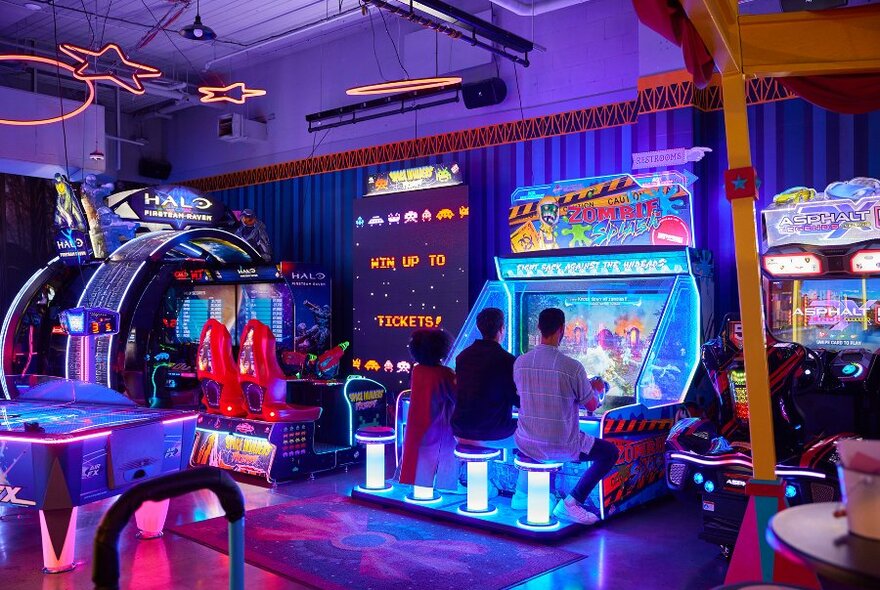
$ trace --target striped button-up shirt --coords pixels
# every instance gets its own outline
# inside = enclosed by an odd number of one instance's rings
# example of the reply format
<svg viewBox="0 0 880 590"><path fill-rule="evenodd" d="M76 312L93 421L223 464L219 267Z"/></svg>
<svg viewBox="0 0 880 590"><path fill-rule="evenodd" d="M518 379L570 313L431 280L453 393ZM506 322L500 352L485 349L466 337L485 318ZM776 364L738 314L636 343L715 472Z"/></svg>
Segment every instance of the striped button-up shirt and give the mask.
<svg viewBox="0 0 880 590"><path fill-rule="evenodd" d="M521 401L515 441L520 451L537 460L562 461L577 460L581 453L590 453L595 438L581 431L579 427L579 408L598 396L594 391L583 365L559 351L558 347L542 344L516 359L514 366L514 379Z"/></svg>

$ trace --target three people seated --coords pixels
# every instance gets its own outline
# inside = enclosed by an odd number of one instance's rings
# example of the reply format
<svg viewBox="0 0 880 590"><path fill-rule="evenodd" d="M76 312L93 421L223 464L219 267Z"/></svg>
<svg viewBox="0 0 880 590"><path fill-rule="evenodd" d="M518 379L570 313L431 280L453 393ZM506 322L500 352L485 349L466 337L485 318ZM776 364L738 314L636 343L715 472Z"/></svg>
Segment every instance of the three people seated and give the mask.
<svg viewBox="0 0 880 590"><path fill-rule="evenodd" d="M542 343L517 359L501 346L504 333L504 316L500 309L486 308L477 315L477 326L482 336L456 357L457 375L441 364L451 349L451 339L444 330L418 330L413 335L409 350L417 364L413 369L410 406L401 467L400 483L436 488L445 493L461 490L458 480L459 466L453 454L456 441L485 447L518 450L536 461L591 462L581 479L553 511L556 516L588 525L596 523L600 519L585 507L589 495L616 463L619 453L615 445L582 432L579 426L579 407L593 411L599 406L608 386L600 377L589 378L582 364L558 350L565 333L565 312L556 308L544 309L539 316L538 326ZM511 504L514 509L526 509L525 473L521 472ZM519 406L519 420L512 419L513 406Z"/></svg>

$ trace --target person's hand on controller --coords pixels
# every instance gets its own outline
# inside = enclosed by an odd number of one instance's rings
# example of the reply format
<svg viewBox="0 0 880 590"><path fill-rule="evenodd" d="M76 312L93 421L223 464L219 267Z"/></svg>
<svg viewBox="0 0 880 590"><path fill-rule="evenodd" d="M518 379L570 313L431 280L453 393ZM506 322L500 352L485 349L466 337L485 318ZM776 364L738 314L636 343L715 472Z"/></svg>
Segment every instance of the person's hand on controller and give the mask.
<svg viewBox="0 0 880 590"><path fill-rule="evenodd" d="M608 383L598 376L595 376L590 379L590 383L593 389L593 391L597 393L597 396L589 400L586 406L588 412L591 416L600 405L604 402L604 399L610 387Z"/></svg>

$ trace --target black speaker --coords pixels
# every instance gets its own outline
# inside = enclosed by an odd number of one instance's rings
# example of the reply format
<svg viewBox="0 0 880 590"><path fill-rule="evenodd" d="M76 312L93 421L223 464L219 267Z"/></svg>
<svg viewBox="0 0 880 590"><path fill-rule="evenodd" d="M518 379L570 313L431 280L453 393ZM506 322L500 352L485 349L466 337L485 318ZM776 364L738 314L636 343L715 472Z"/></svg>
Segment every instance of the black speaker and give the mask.
<svg viewBox="0 0 880 590"><path fill-rule="evenodd" d="M138 171L140 176L162 180L166 180L170 175L172 168L171 163L163 160L155 160L144 158L139 159Z"/></svg>
<svg viewBox="0 0 880 590"><path fill-rule="evenodd" d="M477 82L462 85L462 91L465 107L468 109L472 109L495 105L500 103L506 98L507 92L507 88L505 82L500 78L495 77Z"/></svg>
<svg viewBox="0 0 880 590"><path fill-rule="evenodd" d="M781 0L781 5L782 11L787 12L810 10L822 10L841 7L848 5L848 0Z"/></svg>

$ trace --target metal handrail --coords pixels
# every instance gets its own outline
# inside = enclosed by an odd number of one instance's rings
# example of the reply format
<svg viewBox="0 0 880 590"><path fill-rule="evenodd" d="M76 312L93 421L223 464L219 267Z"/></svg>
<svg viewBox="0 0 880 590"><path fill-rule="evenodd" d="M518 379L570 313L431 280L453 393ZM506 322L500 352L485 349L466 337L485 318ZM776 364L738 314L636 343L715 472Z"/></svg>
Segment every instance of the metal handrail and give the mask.
<svg viewBox="0 0 880 590"><path fill-rule="evenodd" d="M92 578L95 590L119 590L120 573L118 543L121 532L139 507L146 501L158 502L203 489L211 490L218 499L228 520L229 550L229 590L244 590L244 522L245 508L243 495L237 484L228 473L213 467L201 467L182 472L167 474L134 486L123 493L102 518L95 537Z"/></svg>

